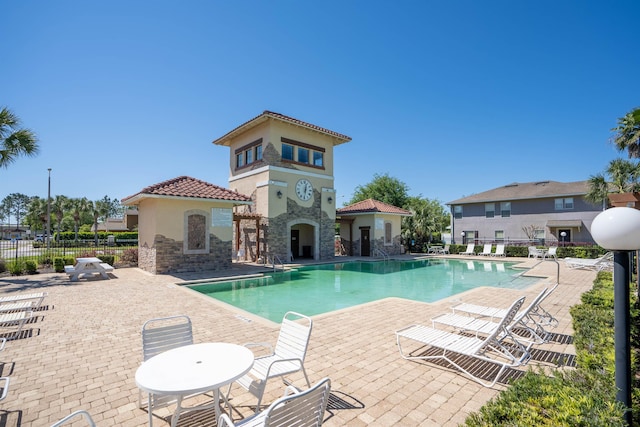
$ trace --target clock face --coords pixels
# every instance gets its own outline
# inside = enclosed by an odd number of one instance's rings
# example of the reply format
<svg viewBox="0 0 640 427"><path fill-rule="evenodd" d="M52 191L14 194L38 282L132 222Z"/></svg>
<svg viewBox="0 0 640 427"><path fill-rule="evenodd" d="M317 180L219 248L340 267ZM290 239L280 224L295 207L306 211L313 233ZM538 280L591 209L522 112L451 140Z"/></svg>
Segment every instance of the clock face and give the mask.
<svg viewBox="0 0 640 427"><path fill-rule="evenodd" d="M296 194L301 200L306 201L312 197L313 193L313 189L312 185L307 179L302 179L297 182L296 187Z"/></svg>

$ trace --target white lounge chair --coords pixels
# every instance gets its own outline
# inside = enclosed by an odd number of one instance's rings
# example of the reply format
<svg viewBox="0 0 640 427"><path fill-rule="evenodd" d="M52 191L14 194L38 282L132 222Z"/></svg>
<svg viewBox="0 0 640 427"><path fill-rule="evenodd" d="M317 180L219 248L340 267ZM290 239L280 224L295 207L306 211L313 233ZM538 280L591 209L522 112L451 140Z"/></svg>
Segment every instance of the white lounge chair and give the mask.
<svg viewBox="0 0 640 427"><path fill-rule="evenodd" d="M78 410L61 419L55 423L50 426L53 427L58 427L68 423L76 422L80 415L84 419L87 425L91 427L97 427L91 416L87 411L83 410Z"/></svg>
<svg viewBox="0 0 640 427"><path fill-rule="evenodd" d="M467 303L461 303L452 307L453 314L465 314L480 317L487 317L494 321L498 320L504 317L509 313L508 308L496 307L479 305ZM527 318L533 321L540 326L555 326L558 322L551 314L542 307L542 302L559 286L556 283L552 288L540 293L536 303L529 312Z"/></svg>
<svg viewBox="0 0 640 427"><path fill-rule="evenodd" d="M510 324L505 329L515 335L517 335L516 339L530 343L528 348L534 344L542 344L548 341L549 333L534 319L530 316L535 310L549 289L545 287L532 301L525 309L519 311ZM432 323L434 327L441 325L449 326L460 331L470 331L480 334L491 334L498 328L499 322L484 319L471 316L453 313L447 313L432 318Z"/></svg>
<svg viewBox="0 0 640 427"><path fill-rule="evenodd" d="M256 427L260 426L279 427L287 427L291 426L302 427L317 427L323 424L325 410L330 396L330 378L324 378L312 387L302 392L291 386L286 388L285 395L274 402L264 411L235 423L225 414L219 416L217 427Z"/></svg>
<svg viewBox="0 0 640 427"><path fill-rule="evenodd" d="M478 383L486 387L492 387L499 379L506 368L519 366L527 363L530 358L530 353L521 343L514 339L512 344L504 345L499 337L511 334L506 328L514 318L526 298L521 297L512 304L507 315L499 323L495 331L484 338L459 334L418 324L411 325L396 332L397 343L401 356L408 360L421 360L444 359ZM492 381L487 382L472 373L455 360L451 353L458 354L489 363L496 364L500 367ZM401 344L404 339L418 343L422 346L430 347L427 351L415 356L404 351ZM412 352L417 353L418 349Z"/></svg>
<svg viewBox="0 0 640 427"><path fill-rule="evenodd" d="M0 392L0 401L4 400L7 396L9 388L10 381L10 377L6 376L7 377L0 377L0 382L3 382L3 386Z"/></svg>
<svg viewBox="0 0 640 427"><path fill-rule="evenodd" d="M0 304L11 303L19 302L29 300L35 300L34 309L39 308L44 298L48 294L45 292L38 292L40 293L19 294L0 297Z"/></svg>
<svg viewBox="0 0 640 427"><path fill-rule="evenodd" d="M506 256L505 251L505 245L503 244L498 244L497 243L495 252L491 254L492 256L497 257L504 257Z"/></svg>
<svg viewBox="0 0 640 427"><path fill-rule="evenodd" d="M483 251L478 255L489 256L490 256L492 252L492 244L485 244L483 248Z"/></svg>
<svg viewBox="0 0 640 427"><path fill-rule="evenodd" d="M572 269L584 269L598 271L607 270L611 270L613 267L613 252L608 252L601 257L594 259L573 258L569 257L564 259L565 264Z"/></svg>
<svg viewBox="0 0 640 427"><path fill-rule="evenodd" d="M20 311L0 314L0 328L12 328L14 329L13 333L10 333L9 337L4 337L8 339L13 339L18 338L25 324L32 316L32 310L27 310L25 311Z"/></svg>
<svg viewBox="0 0 640 427"><path fill-rule="evenodd" d="M256 357L254 364L249 373L236 381L241 386L258 398L255 413L259 412L260 405L268 380L275 377L280 377L301 371L305 378L308 387L311 387L304 365L307 350L312 327L312 321L310 317L291 311L284 315L275 348L266 343L248 343L244 345L250 348L255 347L266 347L271 352L267 355ZM233 384L230 384L228 395L229 395Z"/></svg>
<svg viewBox="0 0 640 427"><path fill-rule="evenodd" d="M471 243L470 242L467 246L467 247L466 251L459 253L462 255L474 255L475 253L475 244Z"/></svg>

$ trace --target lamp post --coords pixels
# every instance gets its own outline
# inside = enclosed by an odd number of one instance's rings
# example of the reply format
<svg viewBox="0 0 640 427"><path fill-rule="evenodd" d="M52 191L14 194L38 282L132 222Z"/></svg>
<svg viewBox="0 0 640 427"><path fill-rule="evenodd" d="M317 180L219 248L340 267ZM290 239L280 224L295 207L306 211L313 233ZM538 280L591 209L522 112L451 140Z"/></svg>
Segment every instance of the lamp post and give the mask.
<svg viewBox="0 0 640 427"><path fill-rule="evenodd" d="M460 243L464 245L465 243L465 233L463 230L461 233L461 236L462 242Z"/></svg>
<svg viewBox="0 0 640 427"><path fill-rule="evenodd" d="M565 243L565 238L567 234L565 231L562 231L560 234L562 242L562 246L564 247Z"/></svg>
<svg viewBox="0 0 640 427"><path fill-rule="evenodd" d="M630 427L632 423L631 400L631 370L630 347L630 302L629 297L630 285L630 270L629 255L631 251L640 249L640 210L627 207L614 207L604 211L594 218L591 229L592 236L597 243L604 248L614 252L614 268L613 272L614 286L614 334L615 356L615 380L618 391L617 400L627 408L625 419Z"/></svg>
<svg viewBox="0 0 640 427"><path fill-rule="evenodd" d="M48 168L48 187L47 210L47 233L45 238L47 242L47 249L51 248L50 247L50 229L51 207L51 198L50 194L51 184L51 168Z"/></svg>

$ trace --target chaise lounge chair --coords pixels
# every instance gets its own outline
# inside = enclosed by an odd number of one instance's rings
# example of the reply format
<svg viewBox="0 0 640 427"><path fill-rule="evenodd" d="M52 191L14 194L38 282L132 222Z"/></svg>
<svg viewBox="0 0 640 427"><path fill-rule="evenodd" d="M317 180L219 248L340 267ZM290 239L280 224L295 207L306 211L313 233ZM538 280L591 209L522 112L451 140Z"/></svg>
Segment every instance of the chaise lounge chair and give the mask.
<svg viewBox="0 0 640 427"><path fill-rule="evenodd" d="M408 360L422 360L443 359L467 375L473 380L486 387L491 387L495 384L506 369L526 364L530 358L530 353L521 343L514 339L512 344L504 345L500 337L511 336L507 328L524 302L525 297L521 297L514 302L508 310L508 315L501 320L493 333L482 339L475 336L464 335L417 324L411 325L396 332L397 343L401 356ZM487 382L463 367L461 363L452 353L498 365L499 369L492 381ZM401 342L406 339L429 348L425 349L417 349L410 353L404 353ZM419 351L423 352L414 356Z"/></svg>
<svg viewBox="0 0 640 427"><path fill-rule="evenodd" d="M475 253L475 244L471 243L470 242L467 246L467 247L466 251L460 253L460 255L474 255Z"/></svg>
<svg viewBox="0 0 640 427"><path fill-rule="evenodd" d="M461 303L452 307L452 312L457 315L461 313L479 317L487 317L494 321L502 318L508 314L508 308L495 307L479 305L467 303ZM533 305L527 317L541 327L546 326L556 326L558 322L550 313L543 308L541 304L558 286L556 283L552 288L540 293L537 299L537 303Z"/></svg>
<svg viewBox="0 0 640 427"><path fill-rule="evenodd" d="M517 336L518 340L529 342L529 347L534 344L542 344L548 341L549 333L531 316L539 304L546 296L549 288L544 288L532 301L524 310L519 311L510 324L506 326L506 330ZM434 327L441 325L449 326L459 331L473 331L478 337L478 334L491 334L498 328L499 322L489 320L461 314L451 313L447 313L432 318L432 323Z"/></svg>
<svg viewBox="0 0 640 427"><path fill-rule="evenodd" d="M601 257L594 259L572 258L564 258L565 263L569 268L574 269L584 269L598 271L607 270L611 270L613 267L613 252L608 252Z"/></svg>
<svg viewBox="0 0 640 427"><path fill-rule="evenodd" d="M25 323L31 318L33 313L32 310L23 310L25 311L20 311L5 313L0 314L0 328L14 328L14 331L9 336L4 338L11 339L15 339L19 337Z"/></svg>
<svg viewBox="0 0 640 427"><path fill-rule="evenodd" d="M497 243L495 252L491 254L491 256L498 257L504 257L506 256L505 251L505 245L503 244L498 244Z"/></svg>
<svg viewBox="0 0 640 427"><path fill-rule="evenodd" d="M489 256L492 254L492 244L485 244L483 248L483 251L478 255Z"/></svg>

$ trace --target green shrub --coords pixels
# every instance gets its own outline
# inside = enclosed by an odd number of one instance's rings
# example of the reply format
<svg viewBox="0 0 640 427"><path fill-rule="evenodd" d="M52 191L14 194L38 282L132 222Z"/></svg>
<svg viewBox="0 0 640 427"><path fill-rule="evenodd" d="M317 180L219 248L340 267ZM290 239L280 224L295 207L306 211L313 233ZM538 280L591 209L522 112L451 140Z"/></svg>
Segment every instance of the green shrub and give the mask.
<svg viewBox="0 0 640 427"><path fill-rule="evenodd" d="M137 265L138 263L138 249L136 248L132 248L130 249L126 249L122 254L120 257L120 261L124 263L132 264Z"/></svg>
<svg viewBox="0 0 640 427"><path fill-rule="evenodd" d="M25 269L27 274L36 274L37 272L37 265L35 261L31 260L26 260L25 263Z"/></svg>
<svg viewBox="0 0 640 427"><path fill-rule="evenodd" d="M112 255L99 255L98 258L103 262L108 264L113 265L114 261L114 256Z"/></svg>
<svg viewBox="0 0 640 427"><path fill-rule="evenodd" d="M58 273L62 273L66 270L64 270L65 263L65 259L60 257L56 257L55 259L54 257L54 271Z"/></svg>
<svg viewBox="0 0 640 427"><path fill-rule="evenodd" d="M3 273L8 270L7 269L6 261L4 259L0 258L0 273Z"/></svg>
<svg viewBox="0 0 640 427"><path fill-rule="evenodd" d="M12 275L17 276L24 274L25 268L24 262L20 260L10 262L9 267L9 271Z"/></svg>

